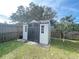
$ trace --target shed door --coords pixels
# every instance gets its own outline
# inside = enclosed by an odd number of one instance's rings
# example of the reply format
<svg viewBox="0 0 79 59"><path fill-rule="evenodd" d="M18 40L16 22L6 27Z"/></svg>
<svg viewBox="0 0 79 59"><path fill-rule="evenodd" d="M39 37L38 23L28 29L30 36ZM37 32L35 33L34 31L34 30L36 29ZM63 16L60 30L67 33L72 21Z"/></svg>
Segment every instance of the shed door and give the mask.
<svg viewBox="0 0 79 59"><path fill-rule="evenodd" d="M31 41L38 42L39 44L39 39L40 35L39 37L40 33L40 25L37 23L32 23L28 25L28 40Z"/></svg>
<svg viewBox="0 0 79 59"><path fill-rule="evenodd" d="M25 25L23 27L23 39L26 39L27 41L27 39L28 27L29 26Z"/></svg>

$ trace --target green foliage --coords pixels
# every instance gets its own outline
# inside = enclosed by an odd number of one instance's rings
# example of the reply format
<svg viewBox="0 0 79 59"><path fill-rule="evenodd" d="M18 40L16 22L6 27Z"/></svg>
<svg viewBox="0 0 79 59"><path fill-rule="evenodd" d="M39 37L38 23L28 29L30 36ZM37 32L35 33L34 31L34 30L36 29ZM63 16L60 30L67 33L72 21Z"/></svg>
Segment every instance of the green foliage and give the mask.
<svg viewBox="0 0 79 59"><path fill-rule="evenodd" d="M72 25L74 24L74 20L75 18L71 15L67 16L66 16L60 19L60 28L61 26L60 30L64 31L68 31L72 29Z"/></svg>
<svg viewBox="0 0 79 59"><path fill-rule="evenodd" d="M73 31L79 31L79 24L73 24L72 32Z"/></svg>
<svg viewBox="0 0 79 59"><path fill-rule="evenodd" d="M37 5L32 2L29 4L29 7L19 6L16 12L17 13L14 13L10 16L11 20L15 21L24 22L28 22L35 19L36 20L49 20L53 19L56 15L56 13L54 9L53 11L50 7L42 6Z"/></svg>
<svg viewBox="0 0 79 59"><path fill-rule="evenodd" d="M55 26L55 30L56 30L60 31L61 35L61 38L64 38L65 33L72 30L73 28L74 20L75 18L71 15L63 17L60 19L60 23L59 21Z"/></svg>
<svg viewBox="0 0 79 59"><path fill-rule="evenodd" d="M26 17L25 18L26 13L25 15L26 12L24 7L23 6L19 6L15 14L14 12L10 17L12 21L13 19L14 23L16 21L20 21L20 22L24 21Z"/></svg>

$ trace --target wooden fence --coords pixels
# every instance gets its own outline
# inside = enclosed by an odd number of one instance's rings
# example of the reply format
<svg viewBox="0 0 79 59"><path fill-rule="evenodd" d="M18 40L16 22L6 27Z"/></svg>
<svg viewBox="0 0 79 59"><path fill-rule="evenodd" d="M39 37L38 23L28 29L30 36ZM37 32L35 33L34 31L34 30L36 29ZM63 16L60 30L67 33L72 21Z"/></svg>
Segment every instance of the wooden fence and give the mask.
<svg viewBox="0 0 79 59"><path fill-rule="evenodd" d="M79 31L72 31L64 33L64 38L66 39L70 39L79 40ZM51 37L54 38L61 38L61 32L59 31L51 31Z"/></svg>
<svg viewBox="0 0 79 59"><path fill-rule="evenodd" d="M10 40L19 38L20 35L22 35L22 26L15 24L0 24L0 42L2 42Z"/></svg>

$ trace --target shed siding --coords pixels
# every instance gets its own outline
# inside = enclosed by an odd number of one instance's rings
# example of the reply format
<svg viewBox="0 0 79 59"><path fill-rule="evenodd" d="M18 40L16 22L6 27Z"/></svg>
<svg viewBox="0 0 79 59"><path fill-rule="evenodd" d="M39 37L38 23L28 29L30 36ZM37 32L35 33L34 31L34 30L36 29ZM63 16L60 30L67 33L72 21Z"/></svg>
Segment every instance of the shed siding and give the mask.
<svg viewBox="0 0 79 59"><path fill-rule="evenodd" d="M39 38L40 28L40 24L38 23L32 23L28 24L28 40L31 41L38 42L39 44Z"/></svg>

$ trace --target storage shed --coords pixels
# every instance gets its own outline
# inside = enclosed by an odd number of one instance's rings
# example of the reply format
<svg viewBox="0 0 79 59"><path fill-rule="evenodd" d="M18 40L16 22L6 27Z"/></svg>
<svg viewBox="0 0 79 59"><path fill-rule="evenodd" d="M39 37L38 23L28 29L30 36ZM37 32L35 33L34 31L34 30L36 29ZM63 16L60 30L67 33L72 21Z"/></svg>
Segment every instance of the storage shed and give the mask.
<svg viewBox="0 0 79 59"><path fill-rule="evenodd" d="M24 39L28 41L32 41L42 44L46 44L46 46L49 42L50 38L50 21L48 20L40 21L32 20L31 22L27 24L28 23L23 24L23 39Z"/></svg>

